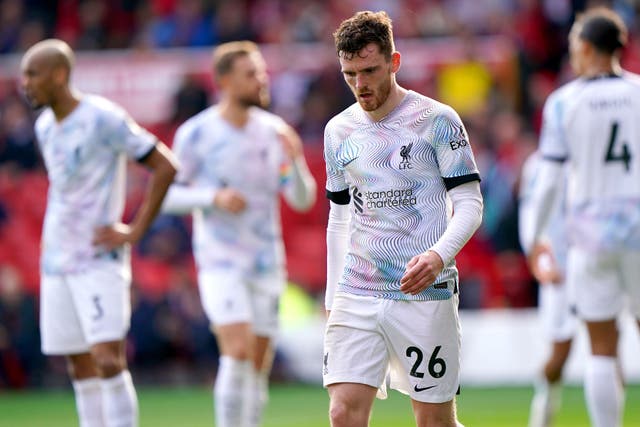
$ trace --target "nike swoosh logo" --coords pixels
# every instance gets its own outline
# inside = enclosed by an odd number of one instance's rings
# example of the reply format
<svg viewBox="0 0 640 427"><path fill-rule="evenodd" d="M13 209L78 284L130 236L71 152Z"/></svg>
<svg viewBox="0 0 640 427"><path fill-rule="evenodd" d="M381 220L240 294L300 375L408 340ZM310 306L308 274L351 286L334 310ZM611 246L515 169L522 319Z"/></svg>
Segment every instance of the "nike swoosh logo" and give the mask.
<svg viewBox="0 0 640 427"><path fill-rule="evenodd" d="M358 157L356 157L343 164L343 168L344 167L356 160L357 160Z"/></svg>
<svg viewBox="0 0 640 427"><path fill-rule="evenodd" d="M414 386L414 391L416 392L420 392L428 390L433 388L437 386L438 385L434 385L425 387L420 387L417 385Z"/></svg>

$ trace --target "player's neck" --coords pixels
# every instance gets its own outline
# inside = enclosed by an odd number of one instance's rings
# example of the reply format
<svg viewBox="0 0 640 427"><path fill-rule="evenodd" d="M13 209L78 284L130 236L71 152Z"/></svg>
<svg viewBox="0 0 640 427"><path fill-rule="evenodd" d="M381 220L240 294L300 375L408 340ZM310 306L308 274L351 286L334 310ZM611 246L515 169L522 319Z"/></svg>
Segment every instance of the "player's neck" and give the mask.
<svg viewBox="0 0 640 427"><path fill-rule="evenodd" d="M236 103L232 102L228 100L221 100L218 106L220 113L221 117L235 127L239 128L243 128L247 122L249 118L249 107Z"/></svg>
<svg viewBox="0 0 640 427"><path fill-rule="evenodd" d="M386 100L378 109L371 111L367 111L366 113L371 119L375 121L379 121L383 119L401 103L408 91L397 84L395 82L391 87L389 94Z"/></svg>
<svg viewBox="0 0 640 427"><path fill-rule="evenodd" d="M612 75L619 75L623 72L618 60L613 59L609 58L602 58L602 59L591 62L586 68L582 74L582 77L589 79L603 76Z"/></svg>
<svg viewBox="0 0 640 427"><path fill-rule="evenodd" d="M79 95L66 88L63 92L50 106L53 112L57 122L61 122L73 112L78 105L80 101Z"/></svg>

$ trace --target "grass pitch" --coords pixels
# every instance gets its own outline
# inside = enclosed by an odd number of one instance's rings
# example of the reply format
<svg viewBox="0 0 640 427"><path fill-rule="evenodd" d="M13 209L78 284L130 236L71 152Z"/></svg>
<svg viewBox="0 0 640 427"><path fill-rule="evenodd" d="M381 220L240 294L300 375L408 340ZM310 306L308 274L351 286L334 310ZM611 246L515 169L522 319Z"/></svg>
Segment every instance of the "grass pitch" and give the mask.
<svg viewBox="0 0 640 427"><path fill-rule="evenodd" d="M203 387L179 388L143 388L138 389L141 427L213 427L213 408L210 389ZM532 389L523 387L487 388L465 387L458 399L459 419L468 427L509 427L526 426ZM0 392L0 427L72 427L77 425L73 397L70 389L66 391L55 391ZM271 387L270 401L265 414L264 427L313 427L328 426L328 398L325 390L317 386L277 384ZM375 400L371 427L410 427L414 425L408 398L392 390L386 401ZM584 427L589 425L582 387L566 387L563 393L563 404L557 418L556 427ZM640 384L627 388L624 427L640 427Z"/></svg>

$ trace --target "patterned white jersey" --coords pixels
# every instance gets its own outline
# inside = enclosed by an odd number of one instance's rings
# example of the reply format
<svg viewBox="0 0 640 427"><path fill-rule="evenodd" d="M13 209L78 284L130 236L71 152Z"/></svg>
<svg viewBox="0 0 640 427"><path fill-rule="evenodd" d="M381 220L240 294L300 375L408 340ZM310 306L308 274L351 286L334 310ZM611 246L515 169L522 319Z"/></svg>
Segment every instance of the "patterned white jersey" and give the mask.
<svg viewBox="0 0 640 427"><path fill-rule="evenodd" d="M176 132L173 149L181 165L177 179L178 184L213 190L205 206L193 211L194 229L193 236L194 254L199 269L239 268L246 272L268 272L284 268L285 259L281 231L279 205L279 192L283 189L290 177L291 163L283 149L277 133L286 124L278 116L258 108L250 108L249 119L244 128L237 128L221 117L217 107L213 106L186 121ZM227 186L240 192L246 200L247 206L243 213L233 214L213 207L213 191Z"/></svg>
<svg viewBox="0 0 640 427"><path fill-rule="evenodd" d="M530 250L534 239L533 233L534 229L533 224L535 220L536 207L533 195L536 187L541 158L539 150L529 155L522 168L519 192L519 208L518 222L520 242L523 249L527 254ZM564 180L552 203L546 230L543 230L543 236L550 245L557 265L564 273L566 262L568 245L566 233L566 213L565 208L566 184ZM563 174L563 180L567 179Z"/></svg>
<svg viewBox="0 0 640 427"><path fill-rule="evenodd" d="M52 110L48 108L41 113L36 122L35 129L48 174L49 184L46 213L43 226L41 268L48 275L84 271L92 261L104 257L125 262L125 248L109 252L91 244L96 227L112 224L121 220L125 202L126 158L142 160L154 149L157 139L135 123L123 109L104 98L92 95L83 95L77 107L62 122L57 122Z"/></svg>
<svg viewBox="0 0 640 427"><path fill-rule="evenodd" d="M546 160L568 162L568 187L567 191L568 213L568 235L570 243L590 250L631 248L640 250L640 77L628 72L620 76L611 75L593 79L579 78L560 88L549 97L544 108L540 150Z"/></svg>
<svg viewBox="0 0 640 427"><path fill-rule="evenodd" d="M457 289L458 275L454 260L447 264L432 286L416 295L406 295L400 291L400 280L410 259L432 247L444 233L452 214L451 203L446 190L480 178L466 131L459 117L450 107L410 90L399 105L382 120L375 122L356 103L332 119L326 126L324 151L327 171L327 197L336 204L351 204L350 238L343 275L338 283L337 290L360 295L371 295L387 299L448 300Z"/></svg>

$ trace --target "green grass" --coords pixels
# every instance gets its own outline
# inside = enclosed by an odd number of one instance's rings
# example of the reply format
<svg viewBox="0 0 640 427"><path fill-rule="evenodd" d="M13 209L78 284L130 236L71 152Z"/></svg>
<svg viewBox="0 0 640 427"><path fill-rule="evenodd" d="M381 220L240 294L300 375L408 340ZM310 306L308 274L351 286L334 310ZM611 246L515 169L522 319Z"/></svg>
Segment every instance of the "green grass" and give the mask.
<svg viewBox="0 0 640 427"><path fill-rule="evenodd" d="M141 427L210 427L214 424L210 389L202 387L188 388L142 388L138 389L141 415ZM458 400L459 419L468 427L509 427L526 426L532 389L523 387L495 388L482 388L466 387ZM67 427L77 425L72 393L68 391L56 391L0 392L0 427ZM299 385L276 385L271 387L271 399L265 415L264 427L286 427L290 426L319 427L328 425L327 411L328 399L326 392L319 387ZM376 400L371 427L409 427L414 425L408 398L392 390L388 399L384 401ZM584 427L589 425L582 389L578 387L566 387L563 394L563 405L557 418L556 427ZM640 384L627 388L626 405L624 427L640 427Z"/></svg>

